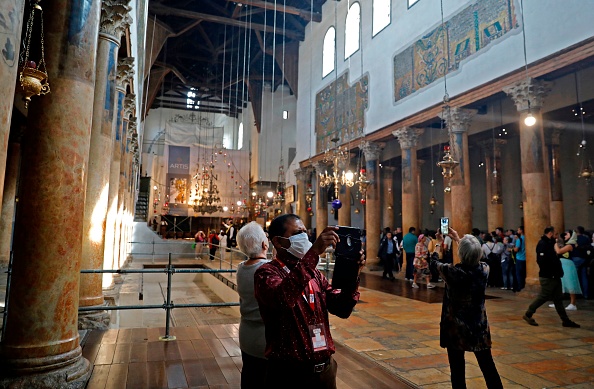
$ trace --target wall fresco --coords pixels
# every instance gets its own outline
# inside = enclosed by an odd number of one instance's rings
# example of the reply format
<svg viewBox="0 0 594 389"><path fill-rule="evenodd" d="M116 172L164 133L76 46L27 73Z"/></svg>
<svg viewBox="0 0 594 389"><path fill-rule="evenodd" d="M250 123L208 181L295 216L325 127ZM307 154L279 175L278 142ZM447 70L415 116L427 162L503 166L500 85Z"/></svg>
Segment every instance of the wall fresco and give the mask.
<svg viewBox="0 0 594 389"><path fill-rule="evenodd" d="M316 94L315 120L316 146L316 154L334 146L331 139L336 137L340 139L340 144L359 137L365 126L365 111L367 110L369 97L368 90L369 78L367 74L363 76L351 86L348 85L348 71L322 90Z"/></svg>
<svg viewBox="0 0 594 389"><path fill-rule="evenodd" d="M441 25L430 31L421 38L394 56L394 101L397 102L439 79L448 73L458 70L462 61L474 54L479 52L495 41L519 26L515 14L513 0L479 0L463 9Z"/></svg>

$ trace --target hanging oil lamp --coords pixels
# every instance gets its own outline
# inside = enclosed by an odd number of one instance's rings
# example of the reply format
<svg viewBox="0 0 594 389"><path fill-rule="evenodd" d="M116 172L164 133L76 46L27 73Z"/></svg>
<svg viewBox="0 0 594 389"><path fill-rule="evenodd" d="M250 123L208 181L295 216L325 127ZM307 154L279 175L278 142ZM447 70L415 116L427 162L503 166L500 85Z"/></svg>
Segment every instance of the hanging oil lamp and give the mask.
<svg viewBox="0 0 594 389"><path fill-rule="evenodd" d="M48 80L48 76L44 56L44 39L43 16L43 11L39 3L42 0L34 0L36 4L33 4L29 18L27 22L24 45L25 49L21 56L19 63L20 70L19 78L25 106L27 109L32 96L44 95L51 92ZM35 18L35 10L40 11L40 36L41 58L37 63L30 58L30 48Z"/></svg>
<svg viewBox="0 0 594 389"><path fill-rule="evenodd" d="M449 184L449 180L453 177L454 174L453 169L460 164L459 162L454 160L451 155L450 150L451 150L449 145L444 145L444 155L443 160L437 163L438 167L442 168L442 173L443 177L447 180L447 184L445 188L444 187L444 192L451 192L451 188Z"/></svg>

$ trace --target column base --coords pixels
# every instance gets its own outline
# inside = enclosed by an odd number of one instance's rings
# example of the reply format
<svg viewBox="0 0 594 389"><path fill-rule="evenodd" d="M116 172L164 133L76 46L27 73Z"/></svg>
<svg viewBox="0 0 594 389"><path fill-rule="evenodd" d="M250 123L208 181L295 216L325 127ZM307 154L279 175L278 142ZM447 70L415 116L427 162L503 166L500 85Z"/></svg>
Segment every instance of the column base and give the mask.
<svg viewBox="0 0 594 389"><path fill-rule="evenodd" d="M39 358L35 358L25 361L21 360L17 361L8 360L4 361L2 370L0 374L0 389L53 389L57 388L66 389L81 389L85 388L90 377L91 373L91 366L88 360L82 357L82 352L80 347L67 354L74 353L78 355L73 362L64 366L59 359L64 359L64 355ZM16 368L20 365L35 365L36 367L30 367ZM48 370L55 366L61 366L56 369Z"/></svg>
<svg viewBox="0 0 594 389"><path fill-rule="evenodd" d="M80 312L78 316L78 330L91 330L96 329L101 330L105 330L109 329L110 319L111 319L110 315L107 311L103 310L102 311Z"/></svg>
<svg viewBox="0 0 594 389"><path fill-rule="evenodd" d="M529 284L527 283L522 291L521 291L516 294L517 296L529 299L533 299L540 293L541 289L541 287L539 283L533 284Z"/></svg>
<svg viewBox="0 0 594 389"><path fill-rule="evenodd" d="M123 279L121 275L117 273L113 275L113 282L116 284L121 284L123 283Z"/></svg>

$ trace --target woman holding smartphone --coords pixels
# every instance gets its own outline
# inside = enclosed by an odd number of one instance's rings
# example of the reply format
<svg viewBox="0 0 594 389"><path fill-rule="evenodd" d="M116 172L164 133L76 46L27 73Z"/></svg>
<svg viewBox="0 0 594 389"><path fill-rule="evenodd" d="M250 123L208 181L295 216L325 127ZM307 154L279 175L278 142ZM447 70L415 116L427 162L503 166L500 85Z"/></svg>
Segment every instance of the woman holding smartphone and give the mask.
<svg viewBox="0 0 594 389"><path fill-rule="evenodd" d="M449 227L449 235L458 245L458 253L461 263L454 265L439 262L439 251L444 248L437 244L430 258L430 268L439 272L446 285L442 309L440 328L440 345L447 350L453 388L466 388L465 377L465 364L464 355L466 351L474 352L488 388L503 388L501 380L491 354L491 336L485 306L485 293L489 271L489 266L485 263L480 261L483 255L481 245L476 237L466 234L461 240L456 231Z"/></svg>

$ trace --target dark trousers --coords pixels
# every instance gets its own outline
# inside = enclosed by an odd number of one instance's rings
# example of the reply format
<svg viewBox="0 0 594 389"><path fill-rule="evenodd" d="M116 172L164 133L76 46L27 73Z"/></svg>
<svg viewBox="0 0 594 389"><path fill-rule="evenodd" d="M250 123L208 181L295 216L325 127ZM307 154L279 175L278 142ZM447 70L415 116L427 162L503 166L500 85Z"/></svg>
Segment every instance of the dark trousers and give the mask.
<svg viewBox="0 0 594 389"><path fill-rule="evenodd" d="M218 247L214 246L213 247L209 249L210 256L210 260L214 260L215 259L215 255L217 250L217 248Z"/></svg>
<svg viewBox="0 0 594 389"><path fill-rule="evenodd" d="M491 349L485 349L487 350L476 351L474 353L487 385L487 388L492 389L496 389L503 388L502 382L492 358ZM447 350L450 367L452 388L455 389L466 389L465 374L465 366L464 351L448 348Z"/></svg>
<svg viewBox="0 0 594 389"><path fill-rule="evenodd" d="M243 365L241 373L241 389L261 388L264 384L267 367L267 360L263 358L259 358L246 353L242 351L242 361Z"/></svg>
<svg viewBox="0 0 594 389"><path fill-rule="evenodd" d="M589 287L588 282L587 266L587 261L583 258L575 257L571 259L573 261L577 271L579 280L584 298L588 298Z"/></svg>
<svg viewBox="0 0 594 389"><path fill-rule="evenodd" d="M414 252L410 253L406 252L406 267L405 278L409 279L413 279L413 263L415 255L415 253Z"/></svg>
<svg viewBox="0 0 594 389"><path fill-rule="evenodd" d="M570 321L564 307L562 299L563 296L561 279L557 278L540 278L541 289L537 297L532 301L525 315L531 318L538 308L547 302L552 300L555 306L556 311L563 322Z"/></svg>
<svg viewBox="0 0 594 389"><path fill-rule="evenodd" d="M264 389L276 389L280 388L287 389L336 389L336 383L337 363L331 356L329 365L321 372L315 373L313 369L313 364L304 364L285 361L279 361L269 360L264 387Z"/></svg>
<svg viewBox="0 0 594 389"><path fill-rule="evenodd" d="M503 287L507 288L508 289L512 289L514 284L514 279L513 270L515 270L512 259L510 258L501 263L502 269L502 273Z"/></svg>
<svg viewBox="0 0 594 389"><path fill-rule="evenodd" d="M517 290L519 291L523 289L524 289L525 285L526 275L526 261L524 260L516 260L516 274Z"/></svg>
<svg viewBox="0 0 594 389"><path fill-rule="evenodd" d="M394 253L390 254L385 254L383 257L383 267L384 265L383 277L394 278L393 271L394 266L396 258Z"/></svg>

